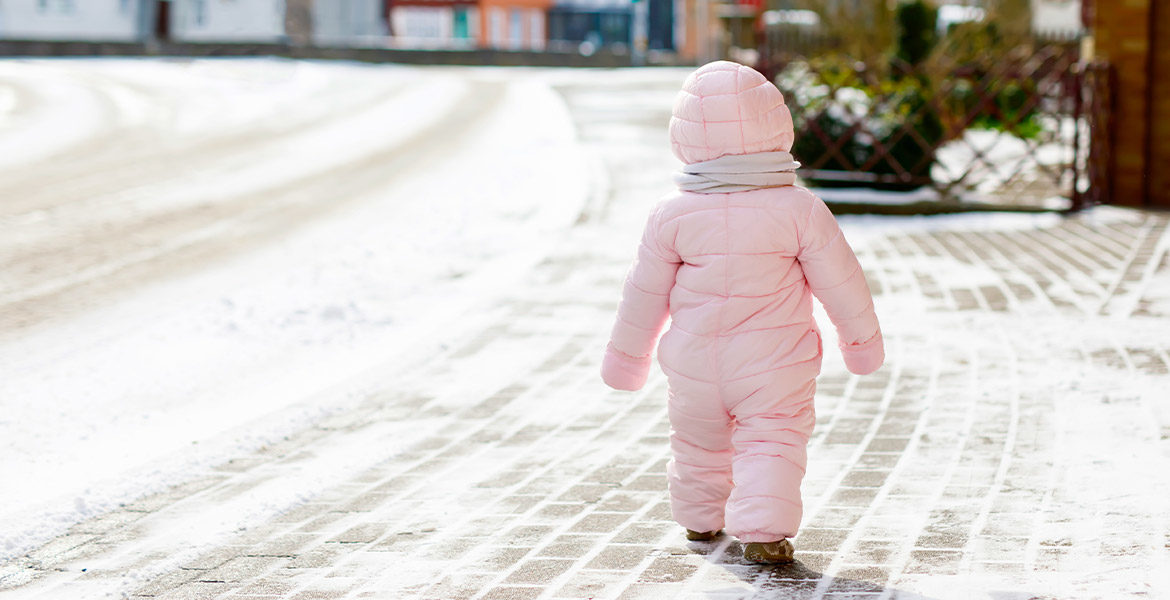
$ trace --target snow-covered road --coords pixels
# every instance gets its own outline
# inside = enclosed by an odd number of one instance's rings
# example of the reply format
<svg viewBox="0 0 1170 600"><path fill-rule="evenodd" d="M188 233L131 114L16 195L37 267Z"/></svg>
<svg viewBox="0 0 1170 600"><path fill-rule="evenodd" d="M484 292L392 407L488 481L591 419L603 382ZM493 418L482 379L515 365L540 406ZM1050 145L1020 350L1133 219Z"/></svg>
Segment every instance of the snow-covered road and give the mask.
<svg viewBox="0 0 1170 600"><path fill-rule="evenodd" d="M499 77L491 71L441 70L269 60L181 60L0 61L0 262L0 544L0 557L22 552L86 517L184 480L194 466L221 463L230 453L260 446L344 406L356 393L336 393L374 365L409 359L419 333L458 315L469 304L502 288L542 256L551 234L575 221L586 196L588 170L563 103L539 77Z"/></svg>
<svg viewBox="0 0 1170 600"><path fill-rule="evenodd" d="M17 599L104 598L721 598L956 599L1165 597L1170 441L1170 220L1161 214L1100 207L1075 216L972 214L933 218L845 217L838 219L866 270L887 341L887 365L869 377L850 376L836 351L826 352L804 487L805 515L792 568L747 566L734 539L686 545L666 502L667 421L661 372L636 394L606 391L596 373L621 284L649 206L672 185L665 125L684 70L431 69L266 60L0 61L0 596ZM830 349L833 328L818 314Z"/></svg>

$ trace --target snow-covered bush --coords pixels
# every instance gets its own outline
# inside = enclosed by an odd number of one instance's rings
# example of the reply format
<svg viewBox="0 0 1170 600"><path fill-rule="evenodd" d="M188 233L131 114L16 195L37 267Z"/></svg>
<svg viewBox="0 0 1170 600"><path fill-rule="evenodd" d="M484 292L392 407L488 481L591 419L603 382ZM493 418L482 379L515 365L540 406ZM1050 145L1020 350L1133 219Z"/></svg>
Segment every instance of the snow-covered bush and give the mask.
<svg viewBox="0 0 1170 600"><path fill-rule="evenodd" d="M911 77L866 80L866 66L824 58L809 62L792 63L777 76L776 83L788 100L796 128L794 155L805 164L812 176L806 178L818 185L865 185L886 189L910 189L928 183L935 147L942 138L941 122L931 103L929 86L919 78ZM829 172L854 172L862 175L838 177Z"/></svg>

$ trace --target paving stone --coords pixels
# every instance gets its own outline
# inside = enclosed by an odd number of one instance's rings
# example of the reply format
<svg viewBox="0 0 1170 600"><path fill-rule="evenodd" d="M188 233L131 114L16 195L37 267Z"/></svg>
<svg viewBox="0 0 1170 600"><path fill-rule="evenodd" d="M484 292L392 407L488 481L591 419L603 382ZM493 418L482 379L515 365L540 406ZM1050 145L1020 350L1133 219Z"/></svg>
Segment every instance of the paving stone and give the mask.
<svg viewBox="0 0 1170 600"><path fill-rule="evenodd" d="M587 564L585 568L600 570L604 569L629 571L633 569L649 557L654 549L654 546L622 545L612 545L606 547Z"/></svg>
<svg viewBox="0 0 1170 600"><path fill-rule="evenodd" d="M538 584L547 583L568 570L575 562L571 560L545 559L530 559L521 564L505 578L505 583L515 583Z"/></svg>
<svg viewBox="0 0 1170 600"><path fill-rule="evenodd" d="M938 550L916 550L911 553L911 560L906 569L905 573L926 573L934 575L945 574L957 574L959 563L962 553L958 551Z"/></svg>
<svg viewBox="0 0 1170 600"><path fill-rule="evenodd" d="M500 540L511 545L524 546L532 547L536 545L553 532L552 526L521 526L508 531Z"/></svg>
<svg viewBox="0 0 1170 600"><path fill-rule="evenodd" d="M900 545L898 541L880 540L869 540L863 539L857 541L849 554L846 558L846 562L855 564L886 565Z"/></svg>
<svg viewBox="0 0 1170 600"><path fill-rule="evenodd" d="M511 569L517 565L521 560L532 552L532 548L502 547L488 549L484 556L475 560L471 566L476 569L488 571L503 571Z"/></svg>
<svg viewBox="0 0 1170 600"><path fill-rule="evenodd" d="M365 523L352 527L328 540L329 542L344 543L370 543L383 536L390 533L390 526L384 523Z"/></svg>
<svg viewBox="0 0 1170 600"><path fill-rule="evenodd" d="M699 569L699 562L689 557L670 556L655 559L639 576L638 582L653 582L660 583L681 582L685 581Z"/></svg>
<svg viewBox="0 0 1170 600"><path fill-rule="evenodd" d="M258 557L238 556L224 563L213 569L198 572L195 581L207 581L232 583L250 581L271 570L282 567L289 562L289 559L281 557Z"/></svg>
<svg viewBox="0 0 1170 600"><path fill-rule="evenodd" d="M187 560L181 561L179 564L181 568L195 570L208 570L219 566L234 558L239 555L238 549L233 547L223 547Z"/></svg>
<svg viewBox="0 0 1170 600"><path fill-rule="evenodd" d="M672 531L682 535L681 529L676 525L651 522L636 522L631 524L614 537L613 542L636 544L656 544Z"/></svg>
<svg viewBox="0 0 1170 600"><path fill-rule="evenodd" d="M204 582L196 581L187 583L163 592L156 596L159 600L208 600L219 597L235 590L238 586L234 584L218 582Z"/></svg>
<svg viewBox="0 0 1170 600"><path fill-rule="evenodd" d="M634 512L644 507L648 504L656 504L661 500L657 494L636 495L624 492L616 492L608 495L597 505L596 510L610 512Z"/></svg>
<svg viewBox="0 0 1170 600"><path fill-rule="evenodd" d="M351 551L343 545L339 544L322 544L311 548L307 551L296 555L289 560L287 567L291 569L312 568L329 567L339 558Z"/></svg>
<svg viewBox="0 0 1170 600"><path fill-rule="evenodd" d="M650 520L668 521L673 523L672 511L668 501L661 501L643 515L645 519Z"/></svg>
<svg viewBox="0 0 1170 600"><path fill-rule="evenodd" d="M571 531L575 533L601 533L614 531L620 529L621 526L631 518L631 513L607 513L595 512L584 516L572 526Z"/></svg>
<svg viewBox="0 0 1170 600"><path fill-rule="evenodd" d="M660 600L670 598L677 598L682 595L684 588L683 584L673 583L637 583L629 586L618 596L618 600Z"/></svg>
<svg viewBox="0 0 1170 600"><path fill-rule="evenodd" d="M318 517L332 510L333 506L329 504L315 503L308 503L297 506L274 517L272 520L279 523L297 523Z"/></svg>
<svg viewBox="0 0 1170 600"><path fill-rule="evenodd" d="M543 593L543 588L537 587L502 586L491 589L486 595L482 596L483 600L532 600L539 597Z"/></svg>
<svg viewBox="0 0 1170 600"><path fill-rule="evenodd" d="M603 536L599 534L592 535L572 534L559 536L539 551L538 555L542 557L559 558L580 558L584 556L599 543Z"/></svg>
<svg viewBox="0 0 1170 600"><path fill-rule="evenodd" d="M420 596L421 600L453 600L474 597L480 590L486 588L494 576L471 573L461 573L447 576L441 581L422 592ZM371 593L370 598L384 597L380 592L376 591Z"/></svg>
<svg viewBox="0 0 1170 600"><path fill-rule="evenodd" d="M330 512L321 515L302 525L298 529L299 532L306 533L320 533L327 532L332 529L335 523L344 519L348 518L348 514L341 512Z"/></svg>
<svg viewBox="0 0 1170 600"><path fill-rule="evenodd" d="M885 583L889 576L888 572L882 569L873 567L854 567L841 569L832 575L831 581L826 589L827 593L869 593L880 594L885 591Z"/></svg>
<svg viewBox="0 0 1170 600"><path fill-rule="evenodd" d="M102 534L117 528L127 526L145 517L147 513L125 510L116 510L83 522L71 528L69 534Z"/></svg>
<svg viewBox="0 0 1170 600"><path fill-rule="evenodd" d="M244 546L240 553L245 556L277 556L290 557L298 554L308 547L322 541L321 537L317 534L292 532L279 535L270 539L251 545Z"/></svg>
<svg viewBox="0 0 1170 600"><path fill-rule="evenodd" d="M842 481L841 485L852 487L881 487L886 481L890 471L882 470L858 470L856 471L851 471Z"/></svg>
<svg viewBox="0 0 1170 600"><path fill-rule="evenodd" d="M659 491L666 490L666 475L652 474L654 475L643 475L636 477L630 482L621 487L622 490L633 491Z"/></svg>
<svg viewBox="0 0 1170 600"><path fill-rule="evenodd" d="M543 506L536 514L536 518L552 521L560 521L573 519L585 509L587 506L579 503L553 503Z"/></svg>
<svg viewBox="0 0 1170 600"><path fill-rule="evenodd" d="M557 498L558 502L573 502L596 503L602 499L607 493L613 489L613 486L609 484L583 484L574 486Z"/></svg>
<svg viewBox="0 0 1170 600"><path fill-rule="evenodd" d="M585 570L577 570L569 580L558 590L553 594L553 598L565 600L591 600L601 598L616 598L624 587L624 583L619 579L615 579L611 572L600 572Z"/></svg>
<svg viewBox="0 0 1170 600"><path fill-rule="evenodd" d="M132 595L147 596L158 596L175 589L185 584L195 581L203 571L185 570L181 569L179 570L173 570L151 580L145 585L134 591Z"/></svg>
<svg viewBox="0 0 1170 600"><path fill-rule="evenodd" d="M836 552L845 540L850 534L852 530L844 529L830 529L807 527L801 529L797 536L793 541L795 547L801 550L814 551L825 551Z"/></svg>
<svg viewBox="0 0 1170 600"><path fill-rule="evenodd" d="M232 592L232 597L288 597L296 586L289 581L281 578L275 575L270 575L263 577L255 578L251 580L246 584Z"/></svg>
<svg viewBox="0 0 1170 600"><path fill-rule="evenodd" d="M350 502L337 506L334 510L342 512L367 512L375 510L389 503L395 496L392 494L385 493L365 492L357 496Z"/></svg>

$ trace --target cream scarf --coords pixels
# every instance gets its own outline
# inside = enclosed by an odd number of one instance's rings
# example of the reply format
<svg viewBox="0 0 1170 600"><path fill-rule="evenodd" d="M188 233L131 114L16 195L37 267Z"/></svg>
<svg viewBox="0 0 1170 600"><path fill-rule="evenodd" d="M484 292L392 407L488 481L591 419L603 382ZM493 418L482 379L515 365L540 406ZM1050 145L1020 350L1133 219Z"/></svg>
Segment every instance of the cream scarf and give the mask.
<svg viewBox="0 0 1170 600"><path fill-rule="evenodd" d="M795 183L795 170L801 166L789 152L776 151L737 155L726 155L712 160L689 164L683 167L682 171L674 173L674 180L680 190L702 193L726 193L792 185Z"/></svg>

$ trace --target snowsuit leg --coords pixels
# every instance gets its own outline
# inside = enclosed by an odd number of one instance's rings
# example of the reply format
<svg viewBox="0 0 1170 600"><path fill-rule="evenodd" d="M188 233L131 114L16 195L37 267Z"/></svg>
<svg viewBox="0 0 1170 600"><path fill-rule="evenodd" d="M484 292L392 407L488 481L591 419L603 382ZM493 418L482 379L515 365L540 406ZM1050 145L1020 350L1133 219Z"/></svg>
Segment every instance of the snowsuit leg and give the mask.
<svg viewBox="0 0 1170 600"><path fill-rule="evenodd" d="M718 389L713 384L703 384L693 381L671 381L668 409L671 426L670 441L673 457L668 466L668 482L673 517L682 527L701 532L723 529L725 506L732 487L732 419L718 398Z"/></svg>
<svg viewBox="0 0 1170 600"><path fill-rule="evenodd" d="M769 542L796 536L801 521L802 507L800 488L807 462L807 443L815 422L814 405L815 377L791 381L784 378L782 373L730 409L736 424L732 435L733 453L732 469L734 486L726 507L726 529L744 542Z"/></svg>

